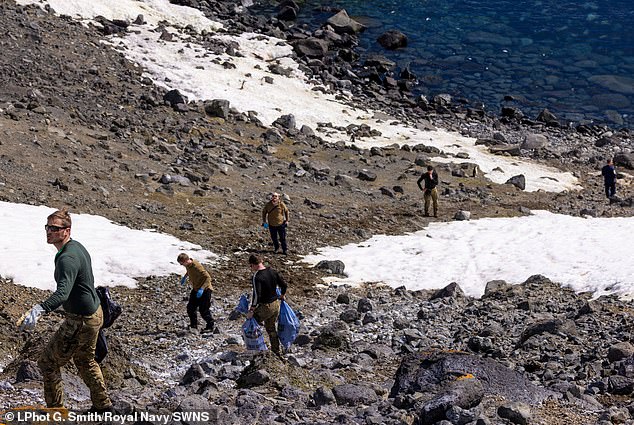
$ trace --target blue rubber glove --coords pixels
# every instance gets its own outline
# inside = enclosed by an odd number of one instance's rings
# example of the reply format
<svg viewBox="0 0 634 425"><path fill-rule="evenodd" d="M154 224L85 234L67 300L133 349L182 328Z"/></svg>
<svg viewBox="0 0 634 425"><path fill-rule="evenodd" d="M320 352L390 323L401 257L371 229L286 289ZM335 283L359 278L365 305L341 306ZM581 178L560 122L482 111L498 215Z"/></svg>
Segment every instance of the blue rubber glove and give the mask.
<svg viewBox="0 0 634 425"><path fill-rule="evenodd" d="M182 286L185 285L186 279L187 281L187 277L186 275L182 277L180 281L180 285Z"/></svg>
<svg viewBox="0 0 634 425"><path fill-rule="evenodd" d="M263 227L264 229L268 229L269 228L269 224L265 222L264 224L263 222Z"/></svg>
<svg viewBox="0 0 634 425"><path fill-rule="evenodd" d="M201 298L201 295L202 297L204 291L203 288L201 288L197 291L196 296L196 298Z"/></svg>
<svg viewBox="0 0 634 425"><path fill-rule="evenodd" d="M37 321L40 316L44 311L43 307L39 304L36 304L28 313L20 325L20 329L34 329L36 325Z"/></svg>

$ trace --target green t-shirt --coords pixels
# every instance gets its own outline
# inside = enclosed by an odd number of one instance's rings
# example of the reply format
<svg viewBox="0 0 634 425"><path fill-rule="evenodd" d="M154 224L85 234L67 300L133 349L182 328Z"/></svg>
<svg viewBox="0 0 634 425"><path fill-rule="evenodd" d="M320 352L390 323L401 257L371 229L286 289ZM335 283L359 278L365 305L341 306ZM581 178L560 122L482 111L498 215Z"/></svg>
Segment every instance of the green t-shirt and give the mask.
<svg viewBox="0 0 634 425"><path fill-rule="evenodd" d="M56 291L47 299L41 305L47 313L62 305L66 312L82 315L91 315L96 311L100 303L99 299L94 287L94 280L90 256L86 249L77 241L69 240L55 256L55 270L54 275L57 285Z"/></svg>

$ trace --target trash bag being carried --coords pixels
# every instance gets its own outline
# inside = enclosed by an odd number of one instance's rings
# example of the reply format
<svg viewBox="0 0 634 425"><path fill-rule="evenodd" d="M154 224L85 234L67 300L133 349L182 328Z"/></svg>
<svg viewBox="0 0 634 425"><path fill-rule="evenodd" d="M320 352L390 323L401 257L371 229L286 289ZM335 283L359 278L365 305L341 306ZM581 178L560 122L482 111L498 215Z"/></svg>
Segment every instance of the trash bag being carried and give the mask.
<svg viewBox="0 0 634 425"><path fill-rule="evenodd" d="M243 314L247 313L249 309L249 302L247 296L244 294L240 296L239 302L235 310Z"/></svg>
<svg viewBox="0 0 634 425"><path fill-rule="evenodd" d="M251 318L246 320L242 326L243 333L243 337L247 350L252 351L266 351L267 347L260 327L255 319Z"/></svg>
<svg viewBox="0 0 634 425"><path fill-rule="evenodd" d="M287 350L297 337L300 327L300 323L298 318L291 308L285 301L281 301L280 307L280 311L278 319L278 337L283 347Z"/></svg>

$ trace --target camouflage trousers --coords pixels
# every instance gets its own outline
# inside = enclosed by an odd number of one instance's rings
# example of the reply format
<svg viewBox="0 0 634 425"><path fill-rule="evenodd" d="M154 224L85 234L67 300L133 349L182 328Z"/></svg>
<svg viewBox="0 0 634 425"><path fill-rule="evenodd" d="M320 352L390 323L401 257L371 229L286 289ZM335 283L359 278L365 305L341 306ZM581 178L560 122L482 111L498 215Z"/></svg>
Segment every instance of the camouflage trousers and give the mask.
<svg viewBox="0 0 634 425"><path fill-rule="evenodd" d="M276 300L268 304L259 304L254 311L254 317L259 324L264 325L269 337L272 351L278 354L280 353L280 346L276 327L280 309L280 300Z"/></svg>
<svg viewBox="0 0 634 425"><path fill-rule="evenodd" d="M99 365L95 359L95 349L99 330L103 322L103 313L100 305L96 312L89 316L83 316L67 313L64 321L49 342L39 359L38 363L43 375L45 400L48 408L64 407L64 396L63 383L61 375L61 368L73 359L82 379L89 389L93 406L98 409L103 409L112 405L107 393L103 376Z"/></svg>

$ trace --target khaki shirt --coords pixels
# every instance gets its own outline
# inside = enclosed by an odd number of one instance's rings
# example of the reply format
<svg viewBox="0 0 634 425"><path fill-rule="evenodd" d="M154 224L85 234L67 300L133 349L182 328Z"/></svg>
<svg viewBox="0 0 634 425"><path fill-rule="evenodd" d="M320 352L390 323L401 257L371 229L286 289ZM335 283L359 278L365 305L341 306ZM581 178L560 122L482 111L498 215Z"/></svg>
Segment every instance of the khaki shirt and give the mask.
<svg viewBox="0 0 634 425"><path fill-rule="evenodd" d="M204 267L196 260L192 259L192 263L186 266L187 273L190 282L192 286L193 290L197 290L201 288L206 289L213 289L211 283L211 279L210 275Z"/></svg>
<svg viewBox="0 0 634 425"><path fill-rule="evenodd" d="M271 226L278 226L282 225L286 221L288 221L289 211L285 204L280 200L276 206L270 201L265 205L262 211L262 221L267 222Z"/></svg>

